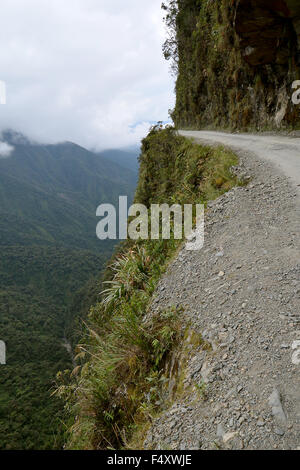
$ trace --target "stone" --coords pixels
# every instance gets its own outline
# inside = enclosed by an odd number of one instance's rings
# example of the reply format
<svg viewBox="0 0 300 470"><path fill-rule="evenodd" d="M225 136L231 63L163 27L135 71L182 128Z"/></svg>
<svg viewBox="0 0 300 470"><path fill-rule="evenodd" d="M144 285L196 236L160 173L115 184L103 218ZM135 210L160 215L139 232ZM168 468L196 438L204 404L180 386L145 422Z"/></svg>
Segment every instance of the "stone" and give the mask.
<svg viewBox="0 0 300 470"><path fill-rule="evenodd" d="M229 432L225 434L224 434L223 438L223 442L226 444L237 436L239 434L236 432Z"/></svg>
<svg viewBox="0 0 300 470"><path fill-rule="evenodd" d="M223 426L222 424L218 424L217 429L217 437L221 439L223 439L224 434L225 436L225 431Z"/></svg>
<svg viewBox="0 0 300 470"><path fill-rule="evenodd" d="M280 394L278 390L276 389L275 388L273 392L269 398L269 404L272 408L272 413L275 419L279 422L285 425L287 421L287 419L282 406Z"/></svg>

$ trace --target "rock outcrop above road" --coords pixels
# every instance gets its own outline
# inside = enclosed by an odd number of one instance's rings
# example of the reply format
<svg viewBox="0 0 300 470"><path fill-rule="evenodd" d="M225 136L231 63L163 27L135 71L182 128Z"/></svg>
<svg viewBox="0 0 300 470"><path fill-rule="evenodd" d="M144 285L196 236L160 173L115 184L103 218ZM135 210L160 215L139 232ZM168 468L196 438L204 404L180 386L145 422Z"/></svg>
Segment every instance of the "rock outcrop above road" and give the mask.
<svg viewBox="0 0 300 470"><path fill-rule="evenodd" d="M235 29L241 40L241 46L243 50L243 56L248 63L252 66L264 65L277 63L283 65L289 63L292 53L299 64L300 55L300 3L296 0L240 0L237 6L235 20Z"/></svg>
<svg viewBox="0 0 300 470"><path fill-rule="evenodd" d="M172 117L178 128L208 128L256 130L285 129L299 128L300 118L299 108L291 101L293 82L299 78L300 68L300 3L295 0L227 0L213 1L209 0L197 1L186 0L180 3L176 19L177 36L171 44L169 52L173 50L178 74L176 88L176 104Z"/></svg>

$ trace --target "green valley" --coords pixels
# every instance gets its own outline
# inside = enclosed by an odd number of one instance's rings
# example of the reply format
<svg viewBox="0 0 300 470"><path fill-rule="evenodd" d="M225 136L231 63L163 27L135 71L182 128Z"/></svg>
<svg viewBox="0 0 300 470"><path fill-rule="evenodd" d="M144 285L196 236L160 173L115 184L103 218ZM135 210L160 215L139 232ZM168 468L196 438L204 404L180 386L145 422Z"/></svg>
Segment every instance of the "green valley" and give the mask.
<svg viewBox="0 0 300 470"><path fill-rule="evenodd" d="M72 367L72 359L68 345L77 343L82 330L82 320L99 292L99 279L101 271L114 248L114 241L100 242L96 237L96 207L103 202L116 203L120 194L127 195L132 200L137 174L98 154L94 154L72 143L53 145L32 144L23 137L11 131L4 133L3 138L15 148L10 158L0 159L0 339L6 343L7 352L6 365L2 365L0 371L0 449L62 449L64 441L64 418L63 403L57 397L51 397L56 372Z"/></svg>

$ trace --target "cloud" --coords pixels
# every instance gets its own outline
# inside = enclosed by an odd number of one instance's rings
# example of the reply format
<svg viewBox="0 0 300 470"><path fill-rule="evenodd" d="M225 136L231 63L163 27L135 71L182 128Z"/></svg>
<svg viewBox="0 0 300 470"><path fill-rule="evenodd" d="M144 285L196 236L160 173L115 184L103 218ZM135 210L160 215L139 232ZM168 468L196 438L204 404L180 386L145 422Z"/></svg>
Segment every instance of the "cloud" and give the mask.
<svg viewBox="0 0 300 470"><path fill-rule="evenodd" d="M63 0L1 0L0 55L1 68L0 79L6 81L7 95L7 104L0 107L0 130L11 128L24 133L34 140L51 143L67 140L92 148L120 147L135 144L145 135L152 121L168 120L168 109L173 107L174 101L173 91L174 85L168 69L168 64L163 59L161 49L165 34L160 5L162 0Z"/></svg>
<svg viewBox="0 0 300 470"><path fill-rule="evenodd" d="M5 142L1 142L0 140L0 158L8 158L10 156L14 149L14 147L10 145Z"/></svg>

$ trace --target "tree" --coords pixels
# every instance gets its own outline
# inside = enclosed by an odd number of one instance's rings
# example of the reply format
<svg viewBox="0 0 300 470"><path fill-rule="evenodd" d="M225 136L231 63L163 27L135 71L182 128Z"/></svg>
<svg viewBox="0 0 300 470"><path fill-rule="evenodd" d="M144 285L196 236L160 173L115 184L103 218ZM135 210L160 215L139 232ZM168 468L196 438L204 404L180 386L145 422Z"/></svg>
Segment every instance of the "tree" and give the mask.
<svg viewBox="0 0 300 470"><path fill-rule="evenodd" d="M171 73L176 77L178 74L178 51L177 30L177 26L178 4L177 0L169 0L168 4L163 2L161 7L166 13L164 20L167 27L167 38L163 45L163 55L167 61L171 60Z"/></svg>

